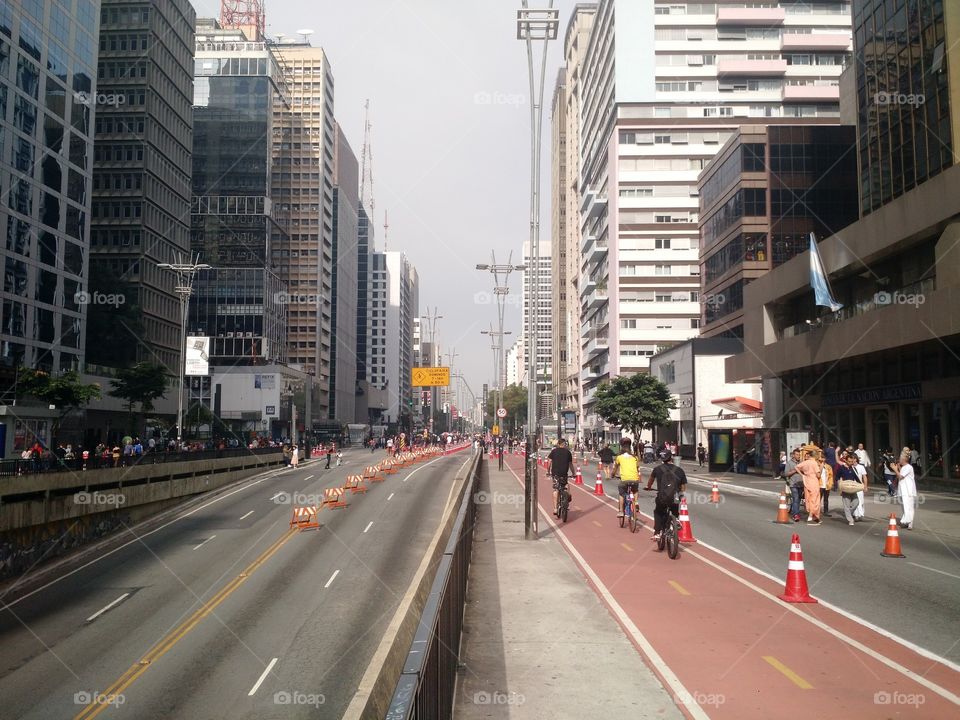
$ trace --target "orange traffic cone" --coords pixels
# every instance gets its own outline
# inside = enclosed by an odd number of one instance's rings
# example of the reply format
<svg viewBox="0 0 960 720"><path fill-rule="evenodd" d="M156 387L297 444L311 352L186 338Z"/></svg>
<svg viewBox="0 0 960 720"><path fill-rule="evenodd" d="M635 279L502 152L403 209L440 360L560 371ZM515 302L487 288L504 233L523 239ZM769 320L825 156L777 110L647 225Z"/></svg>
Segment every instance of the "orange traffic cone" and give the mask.
<svg viewBox="0 0 960 720"><path fill-rule="evenodd" d="M784 593L778 596L782 601L793 603L817 603L818 601L809 595L801 548L798 534L794 533L792 537L785 588Z"/></svg>
<svg viewBox="0 0 960 720"><path fill-rule="evenodd" d="M777 517L774 522L777 524L790 524L791 520L785 494L780 492L779 500L779 504Z"/></svg>
<svg viewBox="0 0 960 720"><path fill-rule="evenodd" d="M896 517L895 514L891 513L889 523L886 539L885 547L881 555L885 557L902 558L906 556L902 554L901 549Z"/></svg>
<svg viewBox="0 0 960 720"><path fill-rule="evenodd" d="M601 496L605 494L603 485L602 481L602 477L600 472L598 472L596 477L594 495L597 495Z"/></svg>
<svg viewBox="0 0 960 720"><path fill-rule="evenodd" d="M582 468L578 467L576 473L575 480L574 484L579 485L583 485L583 481L581 469Z"/></svg>
<svg viewBox="0 0 960 720"><path fill-rule="evenodd" d="M720 500L720 494L719 487L717 481L714 481L712 486L711 503L715 504L719 504Z"/></svg>
<svg viewBox="0 0 960 720"><path fill-rule="evenodd" d="M696 543L697 541L693 535L689 516L685 498L681 498L679 512L680 531L677 538L683 543Z"/></svg>

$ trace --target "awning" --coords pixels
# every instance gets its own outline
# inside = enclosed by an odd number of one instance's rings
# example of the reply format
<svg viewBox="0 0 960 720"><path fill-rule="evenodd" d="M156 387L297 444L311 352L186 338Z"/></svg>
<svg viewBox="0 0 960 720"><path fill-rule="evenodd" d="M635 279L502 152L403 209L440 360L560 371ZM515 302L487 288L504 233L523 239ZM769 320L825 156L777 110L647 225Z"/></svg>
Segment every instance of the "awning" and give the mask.
<svg viewBox="0 0 960 720"><path fill-rule="evenodd" d="M763 407L762 401L752 399L738 396L733 397L711 400L712 404L716 405L733 413L747 415L762 413Z"/></svg>

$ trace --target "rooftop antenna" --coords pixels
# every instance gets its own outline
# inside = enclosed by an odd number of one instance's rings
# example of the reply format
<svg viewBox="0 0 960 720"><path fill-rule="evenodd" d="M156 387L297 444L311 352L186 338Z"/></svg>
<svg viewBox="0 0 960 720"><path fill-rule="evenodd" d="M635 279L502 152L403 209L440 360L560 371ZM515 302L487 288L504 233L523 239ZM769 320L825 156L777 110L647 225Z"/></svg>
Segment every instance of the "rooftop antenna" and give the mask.
<svg viewBox="0 0 960 720"><path fill-rule="evenodd" d="M384 235L384 252L386 253L388 249L388 230L389 226L388 217L388 211L385 210Z"/></svg>
<svg viewBox="0 0 960 720"><path fill-rule="evenodd" d="M264 0L221 0L220 23L223 28L247 29L250 42L261 42L265 34L265 21Z"/></svg>
<svg viewBox="0 0 960 720"><path fill-rule="evenodd" d="M372 126L370 120L370 102L367 98L365 106L364 139L362 153L361 183L360 192L360 203L362 207L365 201L369 199L369 205L371 220L373 219L375 205L373 188L372 159L371 130Z"/></svg>
<svg viewBox="0 0 960 720"><path fill-rule="evenodd" d="M304 44L310 45L309 36L313 34L315 30L307 28L297 29L297 34L302 35Z"/></svg>

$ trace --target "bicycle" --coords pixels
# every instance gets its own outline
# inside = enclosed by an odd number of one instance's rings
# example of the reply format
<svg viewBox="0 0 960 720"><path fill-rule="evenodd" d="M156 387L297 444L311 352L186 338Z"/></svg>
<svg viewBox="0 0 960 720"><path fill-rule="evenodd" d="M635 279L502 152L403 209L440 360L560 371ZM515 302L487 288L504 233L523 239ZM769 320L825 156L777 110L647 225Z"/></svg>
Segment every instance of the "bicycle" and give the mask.
<svg viewBox="0 0 960 720"><path fill-rule="evenodd" d="M627 491L627 495L624 501L624 515L619 518L620 526L622 529L627 523L631 533L636 533L639 523L638 519L639 513L639 504L637 495L631 486Z"/></svg>
<svg viewBox="0 0 960 720"><path fill-rule="evenodd" d="M560 478L555 476L554 481L554 487L558 492L557 504L555 508L555 514L561 519L563 523L567 523L569 506L571 497L566 488L568 481L567 477Z"/></svg>
<svg viewBox="0 0 960 720"><path fill-rule="evenodd" d="M676 499L673 504L667 508L667 522L666 527L662 528L657 541L657 549L661 552L666 548L668 555L670 559L677 559L679 552L679 543L680 523L678 518L673 509L680 501Z"/></svg>

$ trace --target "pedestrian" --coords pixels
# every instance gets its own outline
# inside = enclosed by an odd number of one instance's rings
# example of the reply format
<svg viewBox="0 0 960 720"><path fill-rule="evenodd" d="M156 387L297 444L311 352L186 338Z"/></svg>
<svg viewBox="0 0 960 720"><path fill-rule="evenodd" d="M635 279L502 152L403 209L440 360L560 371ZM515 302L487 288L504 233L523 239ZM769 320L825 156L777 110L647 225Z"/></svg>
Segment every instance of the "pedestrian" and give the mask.
<svg viewBox="0 0 960 720"><path fill-rule="evenodd" d="M910 461L909 450L901 455L899 465L899 474L898 491L903 507L903 514L900 521L900 527L912 530L917 499L917 491L914 467Z"/></svg>
<svg viewBox="0 0 960 720"><path fill-rule="evenodd" d="M610 479L614 458L614 454L608 442L605 442L603 447L598 451L598 457L604 478Z"/></svg>
<svg viewBox="0 0 960 720"><path fill-rule="evenodd" d="M342 450L337 449L337 457L336 466L339 467L341 466L342 462L343 455Z"/></svg>
<svg viewBox="0 0 960 720"><path fill-rule="evenodd" d="M293 445L291 449L290 463L292 468L296 469L298 465L299 461L299 450L297 445Z"/></svg>
<svg viewBox="0 0 960 720"><path fill-rule="evenodd" d="M869 475L865 466L861 464L859 454L851 448L848 454L854 458L854 469L864 488L857 493L858 499L858 503L853 513L855 521L862 521L865 517L865 494L869 487Z"/></svg>
<svg viewBox="0 0 960 720"><path fill-rule="evenodd" d="M795 448L792 452L790 458L786 461L784 474L784 478L791 497L790 513L794 522L800 522L800 500L803 490L803 484L802 477L798 471L797 467L801 461L801 452L799 448Z"/></svg>
<svg viewBox="0 0 960 720"><path fill-rule="evenodd" d="M881 457L883 465L883 476L888 489L888 495L892 497L896 495L898 482L898 473L897 464L891 450L889 448L883 452Z"/></svg>
<svg viewBox="0 0 960 720"><path fill-rule="evenodd" d="M331 460L333 453L333 446L327 449L326 456L326 460L325 469L331 469Z"/></svg>
<svg viewBox="0 0 960 720"><path fill-rule="evenodd" d="M830 517L829 506L829 498L835 482L834 468L829 465L824 459L820 459L820 489L821 515L824 517Z"/></svg>
<svg viewBox="0 0 960 720"><path fill-rule="evenodd" d="M820 511L820 465L815 457L816 453L809 449L803 461L798 464L795 469L801 478L806 508L808 514L807 523L812 526L821 524Z"/></svg>
<svg viewBox="0 0 960 720"><path fill-rule="evenodd" d="M845 517L850 526L855 525L856 511L860 503L859 494L863 486L856 469L857 459L856 455L851 453L844 457L844 462L840 465L837 475L837 484L840 491Z"/></svg>
<svg viewBox="0 0 960 720"><path fill-rule="evenodd" d="M698 443L697 450L697 457L699 465L702 468L706 459L706 449L702 443Z"/></svg>

